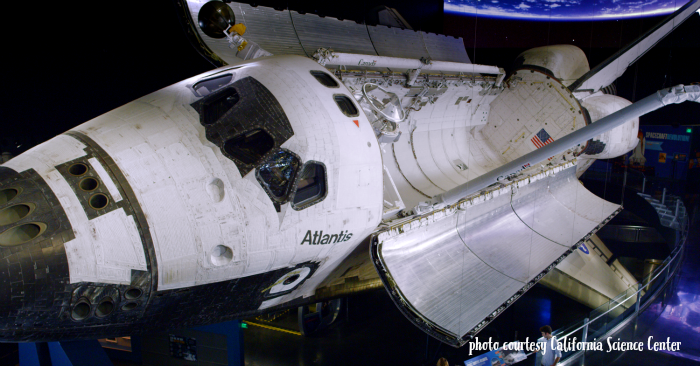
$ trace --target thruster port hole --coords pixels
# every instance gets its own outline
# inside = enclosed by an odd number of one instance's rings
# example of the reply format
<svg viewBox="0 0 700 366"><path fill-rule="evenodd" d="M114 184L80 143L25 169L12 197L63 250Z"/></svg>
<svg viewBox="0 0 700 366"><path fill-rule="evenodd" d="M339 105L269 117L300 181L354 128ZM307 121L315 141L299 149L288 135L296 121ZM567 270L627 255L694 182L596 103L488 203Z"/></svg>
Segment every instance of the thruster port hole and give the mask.
<svg viewBox="0 0 700 366"><path fill-rule="evenodd" d="M27 204L19 204L0 210L0 225L8 225L19 221L29 215L33 209L33 205Z"/></svg>
<svg viewBox="0 0 700 366"><path fill-rule="evenodd" d="M102 299L96 308L95 313L96 317L104 317L110 314L111 314L114 309L115 305L113 300L111 298L107 297L107 298Z"/></svg>
<svg viewBox="0 0 700 366"><path fill-rule="evenodd" d="M137 298L141 297L142 293L142 290L137 288L130 288L125 292L124 297L129 300L137 299Z"/></svg>
<svg viewBox="0 0 700 366"><path fill-rule="evenodd" d="M80 189L87 192L93 191L99 187L99 182L97 179L90 177L86 177L80 181L79 186Z"/></svg>
<svg viewBox="0 0 700 366"><path fill-rule="evenodd" d="M16 226L7 230L0 235L0 246L9 247L19 245L30 241L34 239L46 230L46 225L42 223L28 223L22 225Z"/></svg>
<svg viewBox="0 0 700 366"><path fill-rule="evenodd" d="M125 304L121 307L122 312L123 311L129 311L135 309L138 305L138 303L136 302L129 302Z"/></svg>
<svg viewBox="0 0 700 366"><path fill-rule="evenodd" d="M19 194L19 190L12 188L7 188L9 189L4 189L0 190L0 205L3 205L10 201L14 198Z"/></svg>
<svg viewBox="0 0 700 366"><path fill-rule="evenodd" d="M68 171L71 175L76 176L81 176L88 172L88 166L82 163L77 163L72 165L68 168Z"/></svg>
<svg viewBox="0 0 700 366"><path fill-rule="evenodd" d="M107 207L109 203L109 199L105 194L99 193L90 197L89 202L90 207L96 210L100 210L105 208Z"/></svg>
<svg viewBox="0 0 700 366"><path fill-rule="evenodd" d="M81 320L85 319L89 316L91 308L89 304L86 300L81 300L79 303L74 306L72 310L71 315L74 320Z"/></svg>

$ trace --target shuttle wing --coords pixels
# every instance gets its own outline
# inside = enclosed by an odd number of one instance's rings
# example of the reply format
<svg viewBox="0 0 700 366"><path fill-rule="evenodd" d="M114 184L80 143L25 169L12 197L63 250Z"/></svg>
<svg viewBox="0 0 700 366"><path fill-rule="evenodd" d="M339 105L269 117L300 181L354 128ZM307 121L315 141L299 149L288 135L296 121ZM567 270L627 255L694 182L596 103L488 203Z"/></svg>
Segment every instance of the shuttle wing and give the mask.
<svg viewBox="0 0 700 366"><path fill-rule="evenodd" d="M569 87L573 92L586 92L593 93L604 87L609 85L623 74L627 68L635 62L676 28L697 11L700 6L700 0L692 0L665 19L659 24L637 39L582 76Z"/></svg>

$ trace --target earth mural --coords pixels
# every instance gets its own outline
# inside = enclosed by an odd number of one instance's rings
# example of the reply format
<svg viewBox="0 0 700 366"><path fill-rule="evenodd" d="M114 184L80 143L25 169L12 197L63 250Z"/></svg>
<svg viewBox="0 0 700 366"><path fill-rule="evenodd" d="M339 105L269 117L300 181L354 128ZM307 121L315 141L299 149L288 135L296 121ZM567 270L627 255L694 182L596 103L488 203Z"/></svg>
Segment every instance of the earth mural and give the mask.
<svg viewBox="0 0 700 366"><path fill-rule="evenodd" d="M655 16L670 14L687 3L688 0L539 0L445 0L444 5L445 12L476 16L482 16L498 18L533 20L589 21L594 20L606 20Z"/></svg>

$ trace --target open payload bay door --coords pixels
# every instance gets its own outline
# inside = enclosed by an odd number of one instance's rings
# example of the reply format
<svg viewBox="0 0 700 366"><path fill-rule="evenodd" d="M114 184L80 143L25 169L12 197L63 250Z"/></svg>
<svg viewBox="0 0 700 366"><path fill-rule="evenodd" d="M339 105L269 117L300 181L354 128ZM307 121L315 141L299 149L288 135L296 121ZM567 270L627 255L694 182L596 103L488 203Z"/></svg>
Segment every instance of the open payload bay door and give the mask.
<svg viewBox="0 0 700 366"><path fill-rule="evenodd" d="M456 347L463 345L615 215L621 207L603 200L586 190L576 177L574 162L569 162L500 187L494 188L456 204L392 226L375 234L371 244L371 257L392 299L408 319L431 336Z"/></svg>

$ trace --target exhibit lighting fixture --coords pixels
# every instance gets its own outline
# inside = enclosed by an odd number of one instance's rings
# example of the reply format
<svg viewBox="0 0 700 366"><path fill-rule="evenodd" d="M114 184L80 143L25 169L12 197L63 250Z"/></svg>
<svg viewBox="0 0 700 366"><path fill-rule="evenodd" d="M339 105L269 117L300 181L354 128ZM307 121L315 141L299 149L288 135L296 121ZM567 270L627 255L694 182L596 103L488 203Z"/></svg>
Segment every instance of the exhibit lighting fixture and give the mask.
<svg viewBox="0 0 700 366"><path fill-rule="evenodd" d="M687 128L686 131L688 133L692 133L692 129L691 128Z"/></svg>

